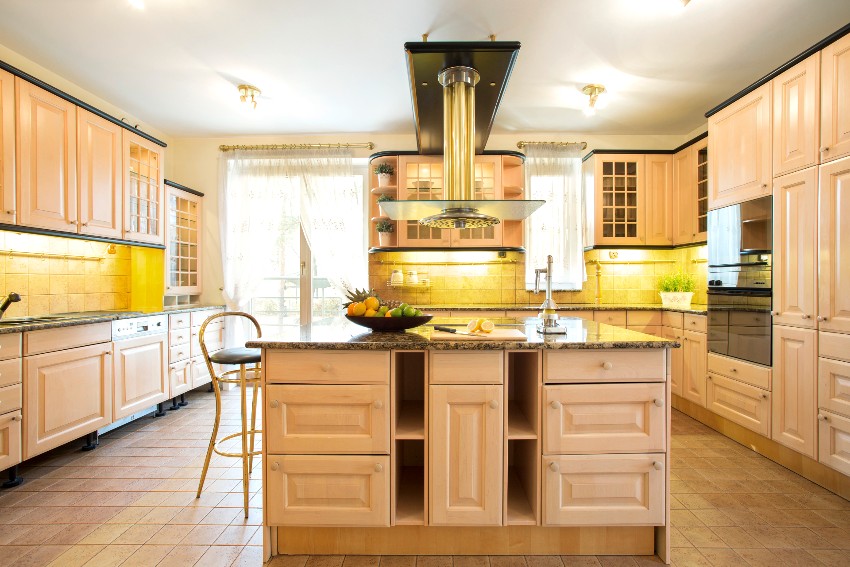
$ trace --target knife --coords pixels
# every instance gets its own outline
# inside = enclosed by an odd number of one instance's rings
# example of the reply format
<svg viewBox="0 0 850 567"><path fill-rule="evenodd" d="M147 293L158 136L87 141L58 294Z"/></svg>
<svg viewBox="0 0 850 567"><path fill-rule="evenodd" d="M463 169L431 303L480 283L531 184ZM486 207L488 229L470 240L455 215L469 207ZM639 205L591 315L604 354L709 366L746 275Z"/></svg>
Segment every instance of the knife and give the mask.
<svg viewBox="0 0 850 567"><path fill-rule="evenodd" d="M481 335L464 331L460 331L457 329L450 327L435 325L434 328L436 330L451 333L463 335L476 336L481 336Z"/></svg>

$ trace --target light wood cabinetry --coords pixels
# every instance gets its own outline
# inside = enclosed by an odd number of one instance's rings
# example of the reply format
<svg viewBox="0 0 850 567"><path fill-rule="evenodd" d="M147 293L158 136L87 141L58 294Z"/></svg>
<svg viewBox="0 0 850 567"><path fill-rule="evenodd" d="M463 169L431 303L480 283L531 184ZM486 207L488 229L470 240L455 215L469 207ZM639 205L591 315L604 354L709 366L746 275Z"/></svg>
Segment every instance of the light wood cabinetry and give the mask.
<svg viewBox="0 0 850 567"><path fill-rule="evenodd" d="M644 349L630 350L608 350L591 349L587 350L563 350L543 351L543 373L545 382L558 383L595 382L605 383L612 382L663 382L666 378L664 358L657 352Z"/></svg>
<svg viewBox="0 0 850 567"><path fill-rule="evenodd" d="M818 461L846 475L850 475L850 419L844 416L836 415L826 411L821 411L818 415Z"/></svg>
<svg viewBox="0 0 850 567"><path fill-rule="evenodd" d="M706 397L706 408L731 421L767 437L770 437L770 425L771 405L770 392L717 374L709 373L707 378Z"/></svg>
<svg viewBox="0 0 850 567"><path fill-rule="evenodd" d="M816 53L773 79L771 83L773 103L773 175L777 176L816 165L818 161L818 123L820 100L820 55Z"/></svg>
<svg viewBox="0 0 850 567"><path fill-rule="evenodd" d="M596 154L591 157L593 192L595 199L595 218L594 245L646 245L646 213L645 156L641 154Z"/></svg>
<svg viewBox="0 0 850 567"><path fill-rule="evenodd" d="M82 108L77 108L77 162L79 197L78 231L82 234L121 239L123 234L123 180L122 157L122 136L123 128Z"/></svg>
<svg viewBox="0 0 850 567"><path fill-rule="evenodd" d="M711 157L709 164L709 208L714 209L769 195L772 176L771 135L771 85L767 83L751 92L710 117L708 121L709 133L708 153Z"/></svg>
<svg viewBox="0 0 850 567"><path fill-rule="evenodd" d="M159 334L114 342L113 372L114 380L114 392L113 415L115 421L168 399L170 391L170 376L168 370L168 335Z"/></svg>
<svg viewBox="0 0 850 567"><path fill-rule="evenodd" d="M773 369L772 439L812 458L816 458L816 391L817 377L816 368L817 360L816 331L782 326L774 326Z"/></svg>
<svg viewBox="0 0 850 567"><path fill-rule="evenodd" d="M832 412L850 417L850 362L829 359L822 357L818 359L818 407Z"/></svg>
<svg viewBox="0 0 850 567"><path fill-rule="evenodd" d="M18 464L22 461L21 434L21 430L22 414L20 410L0 414L0 472Z"/></svg>
<svg viewBox="0 0 850 567"><path fill-rule="evenodd" d="M646 197L645 201L646 223L646 245L669 245L673 243L673 233L674 217L673 204L674 200L673 167L673 157L668 154L648 154L644 157L646 177Z"/></svg>
<svg viewBox="0 0 850 567"><path fill-rule="evenodd" d="M684 356L682 347L668 350L668 379L671 384L671 393L678 396L682 396L682 383ZM683 333L681 328L669 327L664 326L662 330L661 336L667 339L677 341L681 346L683 343Z"/></svg>
<svg viewBox="0 0 850 567"><path fill-rule="evenodd" d="M202 290L201 270L201 197L166 184L166 292L166 296L199 296Z"/></svg>
<svg viewBox="0 0 850 567"><path fill-rule="evenodd" d="M704 138L673 155L673 224L672 241L674 245L686 244L707 241L708 180L708 139Z"/></svg>
<svg viewBox="0 0 850 567"><path fill-rule="evenodd" d="M124 203L124 212L123 238L127 240L165 245L164 212L164 148L132 132L123 131Z"/></svg>
<svg viewBox="0 0 850 567"><path fill-rule="evenodd" d="M21 433L22 411L22 375L21 356L22 352L21 343L22 335L18 333L0 335L0 472L21 463L22 457L22 438Z"/></svg>
<svg viewBox="0 0 850 567"><path fill-rule="evenodd" d="M0 222L10 224L16 224L16 213L15 158L15 94L14 77L5 70L0 70Z"/></svg>
<svg viewBox="0 0 850 567"><path fill-rule="evenodd" d="M502 525L503 458L503 391L501 385L437 385L430 387L429 475L430 521L431 525Z"/></svg>
<svg viewBox="0 0 850 567"><path fill-rule="evenodd" d="M821 162L827 162L850 154L850 36L846 35L821 51L821 93L820 154Z"/></svg>
<svg viewBox="0 0 850 567"><path fill-rule="evenodd" d="M847 291L850 287L850 225L847 221L850 217L850 157L820 166L819 231L819 244L818 317L820 329L845 333L850 333L850 295Z"/></svg>
<svg viewBox="0 0 850 567"><path fill-rule="evenodd" d="M168 363L168 371L170 387L167 398L171 398L203 385L212 382L209 368L201 352L199 340L200 327L207 318L222 311L219 309L177 313L169 315L169 326L168 343L169 350ZM213 354L223 347L225 329L223 320L219 319L208 325L205 331L205 340L209 353ZM220 371L220 365L213 364L214 371Z"/></svg>
<svg viewBox="0 0 850 567"><path fill-rule="evenodd" d="M70 232L77 232L79 218L77 212L77 163L76 108L74 104L21 79L15 78L18 115L16 139L18 224L34 227Z"/></svg>
<svg viewBox="0 0 850 567"><path fill-rule="evenodd" d="M773 219L774 241L773 262L773 293L774 324L790 325L811 328L816 326L817 298L817 168L813 167L774 179Z"/></svg>
<svg viewBox="0 0 850 567"><path fill-rule="evenodd" d="M682 377L682 397L702 406L706 406L706 376L707 354L707 338L705 333L684 329L682 337L683 366Z"/></svg>

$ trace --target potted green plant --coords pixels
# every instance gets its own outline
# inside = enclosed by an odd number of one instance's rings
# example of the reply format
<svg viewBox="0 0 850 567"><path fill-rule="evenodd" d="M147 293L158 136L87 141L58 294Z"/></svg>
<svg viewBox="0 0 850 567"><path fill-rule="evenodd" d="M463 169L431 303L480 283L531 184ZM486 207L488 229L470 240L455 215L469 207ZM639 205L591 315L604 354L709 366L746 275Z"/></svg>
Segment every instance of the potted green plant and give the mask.
<svg viewBox="0 0 850 567"><path fill-rule="evenodd" d="M379 216L388 216L384 210L380 205L381 203L386 202L390 202L395 200L393 196L386 194L380 194L377 199L377 202L379 206Z"/></svg>
<svg viewBox="0 0 850 567"><path fill-rule="evenodd" d="M390 183L390 179L394 172L394 167L389 163L379 163L374 167L373 172L377 175L378 181L378 187L387 187Z"/></svg>
<svg viewBox="0 0 850 567"><path fill-rule="evenodd" d="M376 225L376 229L378 233L379 241L379 246L390 246L394 245L394 223L387 221L379 221Z"/></svg>
<svg viewBox="0 0 850 567"><path fill-rule="evenodd" d="M675 308L688 309L690 306L692 298L696 285L696 280L692 275L680 272L664 275L659 279L658 286L662 302L662 306Z"/></svg>

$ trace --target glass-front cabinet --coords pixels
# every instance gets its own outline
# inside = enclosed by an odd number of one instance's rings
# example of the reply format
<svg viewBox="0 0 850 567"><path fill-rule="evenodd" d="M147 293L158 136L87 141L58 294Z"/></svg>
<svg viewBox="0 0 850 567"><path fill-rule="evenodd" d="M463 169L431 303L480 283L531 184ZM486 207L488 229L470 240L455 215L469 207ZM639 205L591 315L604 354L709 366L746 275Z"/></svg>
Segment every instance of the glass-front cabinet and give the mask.
<svg viewBox="0 0 850 567"><path fill-rule="evenodd" d="M167 238L166 251L166 303L174 305L195 303L202 289L201 280L201 194L197 194L173 185L166 181L166 234Z"/></svg>
<svg viewBox="0 0 850 567"><path fill-rule="evenodd" d="M400 156L398 160L399 166L398 175L399 187L398 200L439 200L444 199L443 175L443 156L416 156ZM451 230L427 227L414 220L398 221L398 246L403 247L447 247L451 245Z"/></svg>
<svg viewBox="0 0 850 567"><path fill-rule="evenodd" d="M707 140L695 147L697 161L696 165L697 169L697 233L695 237L695 241L707 241L707 235L708 190L708 155Z"/></svg>
<svg viewBox="0 0 850 567"><path fill-rule="evenodd" d="M157 244L164 244L163 207L163 156L164 148L126 130L123 134L125 178L125 208L124 239Z"/></svg>
<svg viewBox="0 0 850 567"><path fill-rule="evenodd" d="M645 244L645 235L644 202L645 198L644 177L644 156L639 154L594 154L585 163L585 177L592 179L595 198L595 244L640 245Z"/></svg>

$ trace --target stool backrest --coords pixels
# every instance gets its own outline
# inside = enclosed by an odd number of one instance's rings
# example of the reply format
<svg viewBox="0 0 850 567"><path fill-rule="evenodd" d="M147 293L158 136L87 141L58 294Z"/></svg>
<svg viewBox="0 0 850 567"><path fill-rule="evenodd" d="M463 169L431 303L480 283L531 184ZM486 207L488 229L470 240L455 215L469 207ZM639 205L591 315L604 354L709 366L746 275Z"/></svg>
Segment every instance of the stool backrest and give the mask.
<svg viewBox="0 0 850 567"><path fill-rule="evenodd" d="M209 353L205 343L204 336L206 327L212 322L217 319L227 317L241 317L250 320L253 324L257 333L257 338L261 338L262 334L261 327L257 319L248 313L235 311L226 311L214 314L207 318L201 325L199 333L199 342L210 372L212 376L215 376L211 362L209 358Z"/></svg>

